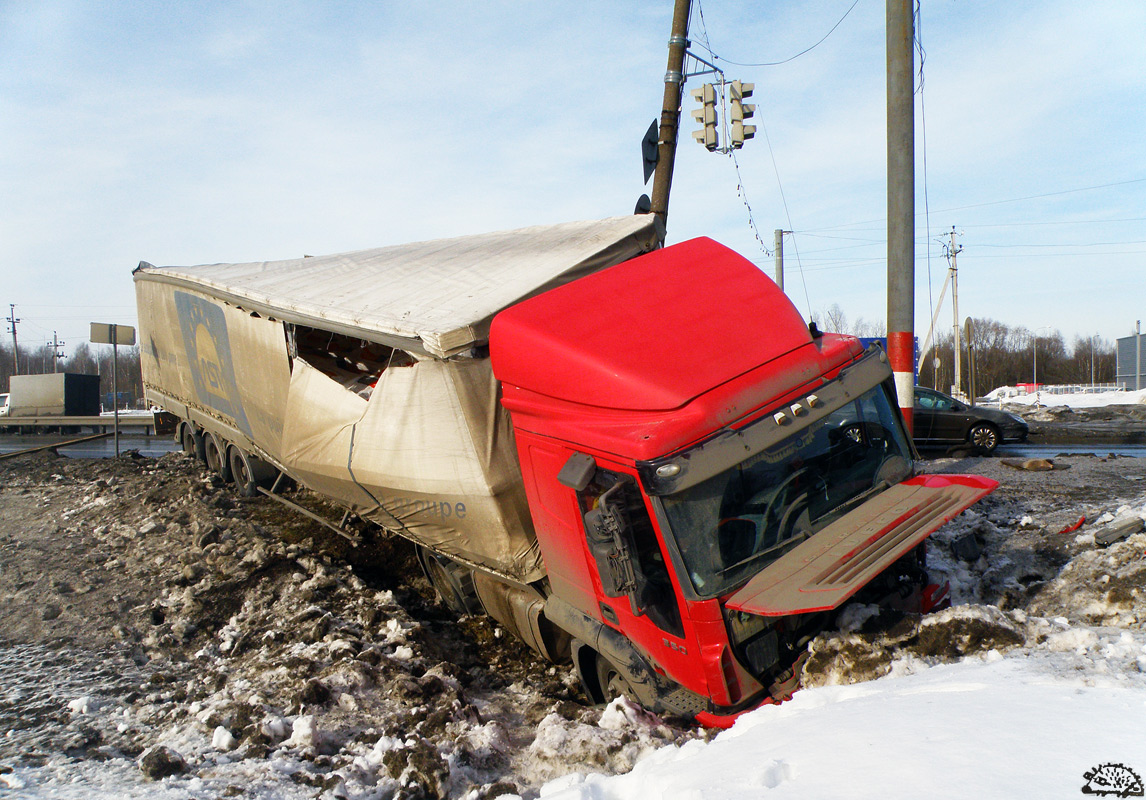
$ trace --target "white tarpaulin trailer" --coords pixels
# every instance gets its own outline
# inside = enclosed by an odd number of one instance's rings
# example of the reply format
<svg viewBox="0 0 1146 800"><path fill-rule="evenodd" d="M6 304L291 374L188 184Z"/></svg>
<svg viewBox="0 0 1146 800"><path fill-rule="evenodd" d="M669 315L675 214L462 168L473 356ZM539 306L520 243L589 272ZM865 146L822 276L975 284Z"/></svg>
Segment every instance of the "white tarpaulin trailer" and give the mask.
<svg viewBox="0 0 1146 800"><path fill-rule="evenodd" d="M137 272L152 280L198 288L217 298L280 319L364 338L414 353L444 358L484 341L493 315L511 304L656 247L657 235L651 214L569 223L281 261L160 268L142 262Z"/></svg>
<svg viewBox="0 0 1146 800"><path fill-rule="evenodd" d="M652 215L563 224L284 261L159 268L143 262L135 271L144 384L149 398L230 445L255 453L303 483L385 527L458 560L522 583L539 579L544 573L524 494L509 416L502 406L484 346L494 314L519 301L656 248L660 233Z"/></svg>

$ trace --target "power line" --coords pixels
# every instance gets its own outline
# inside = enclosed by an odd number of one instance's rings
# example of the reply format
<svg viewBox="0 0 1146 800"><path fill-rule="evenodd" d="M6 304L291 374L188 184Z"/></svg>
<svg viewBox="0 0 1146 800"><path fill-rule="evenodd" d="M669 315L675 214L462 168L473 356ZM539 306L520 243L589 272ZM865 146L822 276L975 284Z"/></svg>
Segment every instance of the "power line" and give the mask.
<svg viewBox="0 0 1146 800"><path fill-rule="evenodd" d="M779 61L754 63L741 62L721 57L705 44L700 45L712 56L714 61L722 61L732 65L744 67L765 67L782 65L794 60L808 53L824 42L842 23L860 1L855 0L844 14L828 31L823 37L814 44L790 57Z"/></svg>
<svg viewBox="0 0 1146 800"><path fill-rule="evenodd" d="M1129 180L1082 187L1014 198L991 201L961 206L937 209L931 214L938 214L977 208L1025 201L1122 186L1146 182L1146 178L1138 178ZM833 226L811 229L805 233L812 231L831 231L886 222L886 217L881 217ZM1143 218L1127 218L1118 221L1138 221Z"/></svg>

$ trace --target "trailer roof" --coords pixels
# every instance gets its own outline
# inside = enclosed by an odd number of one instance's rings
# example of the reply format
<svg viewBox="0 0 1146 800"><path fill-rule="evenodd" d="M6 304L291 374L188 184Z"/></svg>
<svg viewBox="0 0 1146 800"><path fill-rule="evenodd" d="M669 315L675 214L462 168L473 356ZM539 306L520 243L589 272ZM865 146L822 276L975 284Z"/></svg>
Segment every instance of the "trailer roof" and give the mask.
<svg viewBox="0 0 1146 800"><path fill-rule="evenodd" d="M487 341L492 316L519 301L655 248L660 238L658 225L653 215L637 215L594 221L574 222L281 261L160 268L141 261L134 280L153 280L185 286L274 318L375 341L442 359Z"/></svg>

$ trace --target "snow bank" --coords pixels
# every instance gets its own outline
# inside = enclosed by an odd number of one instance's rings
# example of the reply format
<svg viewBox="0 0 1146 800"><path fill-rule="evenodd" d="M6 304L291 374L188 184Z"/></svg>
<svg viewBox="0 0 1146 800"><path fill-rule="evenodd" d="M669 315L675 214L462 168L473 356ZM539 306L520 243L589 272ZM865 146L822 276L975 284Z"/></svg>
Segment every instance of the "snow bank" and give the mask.
<svg viewBox="0 0 1146 800"><path fill-rule="evenodd" d="M907 676L885 678L865 684L806 689L781 706L761 709L741 718L733 728L707 743L698 740L654 752L627 774L611 777L573 776L546 784L539 795L546 800L644 800L663 797L683 800L756 798L795 799L878 798L911 796L996 798L1077 796L1087 781L1086 774L1103 764L1120 763L1141 775L1146 766L1146 739L1141 735L1146 703L1146 684L1127 688L1088 686L1083 679L1055 676L1044 660L996 656L929 668Z"/></svg>
<svg viewBox="0 0 1146 800"><path fill-rule="evenodd" d="M1066 406L1073 409L1106 407L1116 405L1131 405L1146 404L1146 390L1132 391L1111 391L1107 392L1055 394L1044 391L1022 395L1009 393L1010 386L994 390L985 397L989 400L1001 400L1007 405L1042 406Z"/></svg>

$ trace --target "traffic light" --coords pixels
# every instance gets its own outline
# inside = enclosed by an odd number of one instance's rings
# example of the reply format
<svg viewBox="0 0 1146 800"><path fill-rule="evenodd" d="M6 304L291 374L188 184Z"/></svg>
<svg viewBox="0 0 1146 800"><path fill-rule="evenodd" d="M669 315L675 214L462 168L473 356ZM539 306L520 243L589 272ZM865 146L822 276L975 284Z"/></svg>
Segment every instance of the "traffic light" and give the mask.
<svg viewBox="0 0 1146 800"><path fill-rule="evenodd" d="M697 122L702 124L702 128L693 132L694 139L705 146L710 152L717 149L719 145L717 126L718 117L716 108L717 94L715 86L711 84L706 84L699 88L692 90L692 95L702 106L692 112L693 117Z"/></svg>
<svg viewBox="0 0 1146 800"><path fill-rule="evenodd" d="M744 120L754 117L755 105L743 103L744 99L752 96L755 84L736 81L730 83L730 107L729 114L731 122L731 148L740 149L746 140L753 138L756 130L755 125L745 125Z"/></svg>

